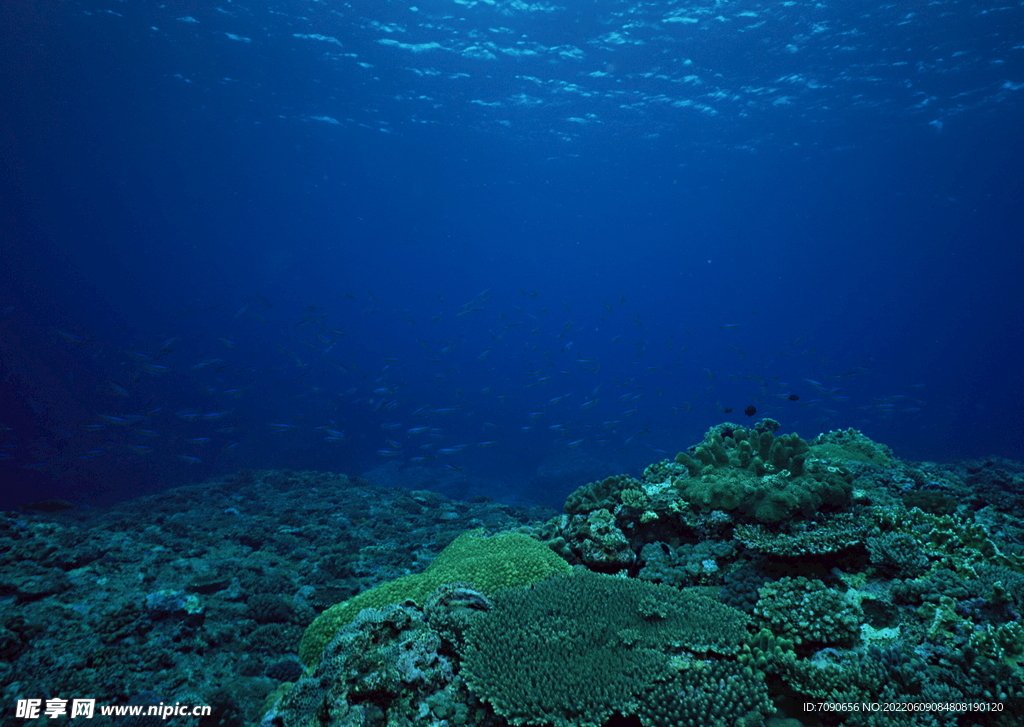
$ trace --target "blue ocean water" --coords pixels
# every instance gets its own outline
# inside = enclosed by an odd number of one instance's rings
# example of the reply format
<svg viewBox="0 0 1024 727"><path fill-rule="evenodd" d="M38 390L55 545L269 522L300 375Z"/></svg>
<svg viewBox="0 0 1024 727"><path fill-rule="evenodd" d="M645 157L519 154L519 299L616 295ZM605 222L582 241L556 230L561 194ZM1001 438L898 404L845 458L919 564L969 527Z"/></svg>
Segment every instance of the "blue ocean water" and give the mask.
<svg viewBox="0 0 1024 727"><path fill-rule="evenodd" d="M566 492L590 478L640 469L696 442L711 425L770 417L805 437L852 426L912 461L1023 455L1024 242L1024 3L964 2L525 2L521 0L394 2L32 2L16 0L0 7L0 144L0 507L51 496L98 504L242 469L331 470L390 484L434 485L454 496L559 505Z"/></svg>

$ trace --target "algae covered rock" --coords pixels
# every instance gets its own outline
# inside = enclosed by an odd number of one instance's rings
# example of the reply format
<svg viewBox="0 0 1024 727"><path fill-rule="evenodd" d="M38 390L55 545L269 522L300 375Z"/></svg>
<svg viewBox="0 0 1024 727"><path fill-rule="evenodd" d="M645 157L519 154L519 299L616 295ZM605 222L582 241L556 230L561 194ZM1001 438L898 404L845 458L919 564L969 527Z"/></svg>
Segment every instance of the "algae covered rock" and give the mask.
<svg viewBox="0 0 1024 727"><path fill-rule="evenodd" d="M442 637L426 624L422 611L413 606L389 605L379 609L365 609L339 631L320 653L318 661L290 687L279 690L261 723L266 727L406 727L434 724L485 726L489 723L487 710L469 694L463 682L457 678L454 657L444 650Z"/></svg>

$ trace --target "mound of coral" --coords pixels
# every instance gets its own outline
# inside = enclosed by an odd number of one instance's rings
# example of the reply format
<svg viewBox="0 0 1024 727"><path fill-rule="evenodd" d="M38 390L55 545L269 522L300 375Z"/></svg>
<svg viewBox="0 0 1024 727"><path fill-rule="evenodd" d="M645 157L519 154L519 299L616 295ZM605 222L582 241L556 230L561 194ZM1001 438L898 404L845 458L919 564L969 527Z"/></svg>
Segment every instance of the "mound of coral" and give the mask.
<svg viewBox="0 0 1024 727"><path fill-rule="evenodd" d="M871 727L1008 727L1024 723L1024 530L1011 514L993 506L977 510L963 504L968 486L953 468L898 462L887 448L852 430L827 433L809 441L782 433L771 419L750 427L720 424L688 451L648 467L641 478L622 475L586 484L567 498L563 515L512 529L521 541L478 531L459 539L415 582L399 578L331 609L306 632L326 645L293 687L284 687L263 716L264 727L378 725L589 727L772 727L784 725ZM462 551L466 541L489 554L484 573ZM895 704L881 713L851 705ZM837 705L810 713L806 703ZM548 557L525 542L548 548Z"/></svg>
<svg viewBox="0 0 1024 727"><path fill-rule="evenodd" d="M100 704L206 703L215 708L197 727L817 727L1017 727L1024 722L1024 465L995 459L949 465L899 462L887 448L850 429L803 440L766 419L750 427L721 423L675 458L651 464L640 476L620 475L585 484L567 498L563 512L454 501L432 492L374 488L350 478L318 473L257 472L155 495L108 511L4 514L0 519L0 677L7 699L96 697ZM195 720L173 717L162 724L185 727ZM18 721L28 727L51 723L44 718Z"/></svg>

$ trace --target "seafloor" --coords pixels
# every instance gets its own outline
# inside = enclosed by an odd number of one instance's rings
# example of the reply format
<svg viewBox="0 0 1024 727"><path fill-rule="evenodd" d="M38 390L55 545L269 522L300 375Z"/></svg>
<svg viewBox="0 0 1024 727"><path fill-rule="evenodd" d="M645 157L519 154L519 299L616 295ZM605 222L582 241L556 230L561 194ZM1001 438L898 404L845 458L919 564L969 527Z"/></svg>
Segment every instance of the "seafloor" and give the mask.
<svg viewBox="0 0 1024 727"><path fill-rule="evenodd" d="M904 462L853 430L824 434L810 441L775 433L776 423L765 420L751 428L723 423L676 459L653 464L640 477L613 476L581 487L567 499L564 511L452 500L431 491L375 487L358 478L316 472L250 471L104 508L55 510L60 502L0 515L0 675L2 724L34 726L69 721L103 725L340 726L767 727L827 726L968 727L1024 725L1024 464L995 458L946 464ZM95 698L98 705L210 704L209 717L99 716L25 719L16 715L17 700Z"/></svg>

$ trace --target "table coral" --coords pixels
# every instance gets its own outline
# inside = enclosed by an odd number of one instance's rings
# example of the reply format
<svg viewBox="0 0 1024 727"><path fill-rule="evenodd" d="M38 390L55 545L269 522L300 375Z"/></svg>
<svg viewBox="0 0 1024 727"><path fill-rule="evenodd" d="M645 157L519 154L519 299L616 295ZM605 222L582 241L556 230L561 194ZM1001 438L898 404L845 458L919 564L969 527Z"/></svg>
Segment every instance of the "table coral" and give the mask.
<svg viewBox="0 0 1024 727"><path fill-rule="evenodd" d="M705 597L646 582L576 570L570 574L554 576L528 587L510 588L493 596L493 609L472 622L466 634L467 648L462 673L472 691L486 701L512 725L550 724L556 727L601 727L613 713L632 714L646 704L641 719L650 726L668 724L656 717L658 707L652 703L652 686L661 680L676 678L687 681L674 664L696 665L704 659L717 664L723 655L735 655L746 638L747 617L738 611ZM720 667L709 667L708 678L702 688L713 691L723 677L743 671L735 659L726 659ZM761 677L745 671L746 678L755 684ZM680 661L669 658L672 653L684 655Z"/></svg>

